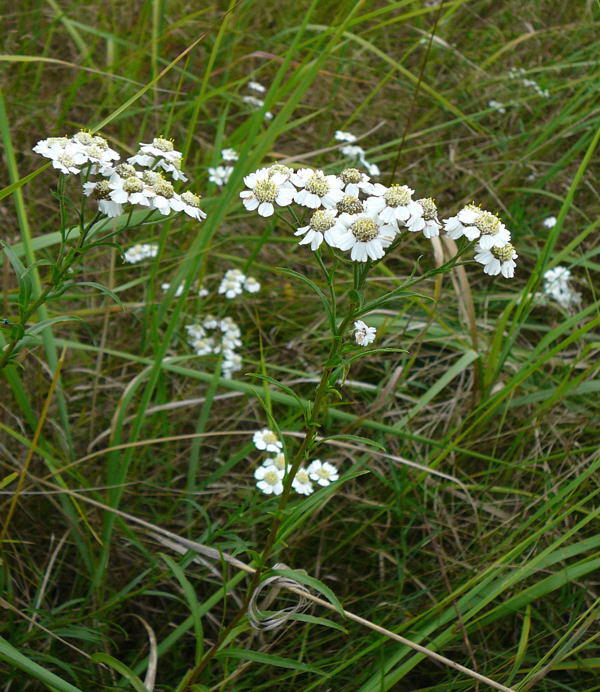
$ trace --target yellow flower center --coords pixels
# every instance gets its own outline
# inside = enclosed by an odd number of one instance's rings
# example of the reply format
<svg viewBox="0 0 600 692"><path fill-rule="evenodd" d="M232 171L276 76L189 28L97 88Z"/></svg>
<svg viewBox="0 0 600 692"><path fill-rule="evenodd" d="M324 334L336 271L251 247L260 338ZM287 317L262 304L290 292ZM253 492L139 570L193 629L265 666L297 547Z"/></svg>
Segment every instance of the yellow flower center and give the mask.
<svg viewBox="0 0 600 692"><path fill-rule="evenodd" d="M484 234L494 235L499 232L500 219L495 215L486 211L482 211L475 222L476 227Z"/></svg>
<svg viewBox="0 0 600 692"><path fill-rule="evenodd" d="M311 216L310 226L315 230L320 232L324 232L330 229L334 224L334 213L324 210L318 210Z"/></svg>
<svg viewBox="0 0 600 692"><path fill-rule="evenodd" d="M348 168L341 172L340 177L345 184L352 183L357 183L361 182L362 178L362 174L358 169L354 168Z"/></svg>
<svg viewBox="0 0 600 692"><path fill-rule="evenodd" d="M404 185L391 185L384 195L384 198L388 207L394 207L403 206L410 202L412 193L410 189Z"/></svg>
<svg viewBox="0 0 600 692"><path fill-rule="evenodd" d="M276 184L267 179L258 181L254 188L254 194L257 200L261 203L267 202L272 204L276 199L278 191Z"/></svg>
<svg viewBox="0 0 600 692"><path fill-rule="evenodd" d="M305 185L305 187L309 192L317 195L320 197L326 195L329 190L329 184L324 178L323 174L319 172L314 172L308 179Z"/></svg>
<svg viewBox="0 0 600 692"><path fill-rule="evenodd" d="M379 235L379 228L376 222L372 219L368 217L362 217L358 219L351 225L350 230L358 241L363 242L371 241Z"/></svg>
<svg viewBox="0 0 600 692"><path fill-rule="evenodd" d="M350 195L344 195L341 200L337 204L337 210L341 213L358 214L364 211L363 203L357 198Z"/></svg>
<svg viewBox="0 0 600 692"><path fill-rule="evenodd" d="M491 251L494 256L501 261L507 261L513 259L513 255L515 251L513 246L509 243L502 247L492 247Z"/></svg>

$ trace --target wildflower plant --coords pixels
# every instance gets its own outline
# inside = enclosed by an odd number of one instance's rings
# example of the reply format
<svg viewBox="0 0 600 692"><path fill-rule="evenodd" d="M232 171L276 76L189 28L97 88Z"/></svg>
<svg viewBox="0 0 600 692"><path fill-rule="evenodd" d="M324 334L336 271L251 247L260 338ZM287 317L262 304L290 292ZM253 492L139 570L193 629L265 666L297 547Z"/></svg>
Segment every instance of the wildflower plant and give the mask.
<svg viewBox="0 0 600 692"><path fill-rule="evenodd" d="M48 159L59 175L56 197L59 203L59 226L60 242L57 255L52 262L37 262L38 266L47 268L44 287L35 298L31 276L32 267L25 267L7 244L1 243L19 281L18 304L19 313L17 320L9 320L10 336L0 355L0 369L11 363L22 348L37 341L38 335L50 324L76 319L68 316L56 316L29 326L28 322L42 306L61 297L65 292L91 288L108 294L118 303L118 298L113 292L98 283L79 280L78 276L82 268L85 255L93 248L118 244L119 235L133 227L142 228L159 218L181 213L199 222L207 216L200 207L200 197L189 190L177 193L176 186L188 180L181 167L182 155L170 140L160 136L139 145L138 152L125 162L121 162L121 156L102 136L82 130L70 137L52 137L39 141L33 148L34 152ZM156 257L160 248L154 244L136 244L122 253L125 263L135 263ZM74 186L79 198L77 203L71 200L72 176L78 176ZM75 218L75 224L67 223L71 210Z"/></svg>

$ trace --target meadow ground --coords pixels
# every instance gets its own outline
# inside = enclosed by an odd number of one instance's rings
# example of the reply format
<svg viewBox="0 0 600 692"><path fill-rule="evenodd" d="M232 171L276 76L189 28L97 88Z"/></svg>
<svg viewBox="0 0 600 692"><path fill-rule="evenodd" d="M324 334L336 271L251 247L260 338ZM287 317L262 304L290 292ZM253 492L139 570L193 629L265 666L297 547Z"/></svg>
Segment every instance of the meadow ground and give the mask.
<svg viewBox="0 0 600 692"><path fill-rule="evenodd" d="M4 7L1 90L3 297L0 343L14 352L2 373L0 432L0 690L32 690L264 690L457 691L493 689L592 692L598 685L598 388L599 300L596 289L599 198L594 176L600 130L597 3L515 0L238 2L24 0ZM380 184L405 184L437 203L443 219L473 200L503 218L518 254L515 278L485 275L467 242L403 231L380 262L351 263L346 252L302 246L278 213L264 218L240 204L245 175L269 163L318 168L331 175L356 164ZM82 130L98 131L125 157L159 136L172 139L207 219L137 209L110 220L111 242L78 248L81 185L77 175L63 176L31 148L40 140ZM335 466L340 479L290 496L261 493L254 475L269 455L254 444L253 434L267 426L276 430L289 460L323 459ZM232 352L214 354L215 342L191 345L188 327L210 314L228 321ZM357 347L348 331L331 338L357 306L370 303L361 317L378 332L374 344ZM261 284L231 281L231 299L218 291L225 272L234 268ZM543 275L564 266L559 292ZM310 592L307 609L297 609L303 587ZM353 133L358 142L340 140L336 131ZM51 301L35 301L54 285ZM73 227L65 244L60 229Z"/></svg>

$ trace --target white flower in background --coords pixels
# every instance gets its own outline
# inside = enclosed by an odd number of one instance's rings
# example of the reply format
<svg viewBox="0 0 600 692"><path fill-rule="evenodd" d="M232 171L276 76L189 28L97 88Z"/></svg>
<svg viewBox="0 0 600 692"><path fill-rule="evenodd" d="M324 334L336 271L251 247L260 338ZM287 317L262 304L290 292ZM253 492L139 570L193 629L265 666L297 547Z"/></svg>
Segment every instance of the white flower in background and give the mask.
<svg viewBox="0 0 600 692"><path fill-rule="evenodd" d="M342 181L334 175L326 175L321 171L308 168L303 168L292 174L290 178L291 183L299 188L294 197L294 201L301 205L315 210L321 206L328 208L335 207L336 203L343 198Z"/></svg>
<svg viewBox="0 0 600 692"><path fill-rule="evenodd" d="M557 222L557 218L553 216L549 216L551 217L548 217L542 222L544 227L545 227L549 229L553 228L555 226Z"/></svg>
<svg viewBox="0 0 600 692"><path fill-rule="evenodd" d="M232 299L243 292L243 284L246 278L246 276L239 269L231 269L226 272L218 288L218 294L224 294L227 299Z"/></svg>
<svg viewBox="0 0 600 692"><path fill-rule="evenodd" d="M201 324L197 323L185 326L188 334L188 342L198 356L223 354L223 360L221 365L223 377L230 379L233 373L241 369L242 365L242 357L234 350L243 344L240 339L241 331L238 325L230 318L217 319L214 315L206 315Z"/></svg>
<svg viewBox="0 0 600 692"><path fill-rule="evenodd" d="M275 176L282 177L288 182L294 171L293 169L287 166L280 164L275 163L270 165L267 167L260 169L256 172L264 173L271 177Z"/></svg>
<svg viewBox="0 0 600 692"><path fill-rule="evenodd" d="M376 334L376 328L367 326L365 322L361 320L354 321L354 337L357 344L361 346L367 346L375 340Z"/></svg>
<svg viewBox="0 0 600 692"><path fill-rule="evenodd" d="M245 208L250 211L257 210L259 215L266 217L271 216L274 212L274 205L283 206L289 205L293 200L296 190L283 173L270 174L263 169L244 177L244 182L248 189L240 193Z"/></svg>
<svg viewBox="0 0 600 692"><path fill-rule="evenodd" d="M397 227L384 223L377 212L367 212L357 215L341 214L339 218L339 226L330 230L327 243L344 251L351 250L351 259L355 261L364 262L368 259L377 260L384 256L385 250L391 243L397 233Z"/></svg>
<svg viewBox="0 0 600 692"><path fill-rule="evenodd" d="M258 98L251 95L246 95L242 97L243 102L253 106L257 109L261 109L264 105L264 101Z"/></svg>
<svg viewBox="0 0 600 692"><path fill-rule="evenodd" d="M267 428L256 431L253 436L253 443L257 449L269 452L279 453L283 447L282 443L274 432Z"/></svg>
<svg viewBox="0 0 600 692"><path fill-rule="evenodd" d="M510 242L510 233L498 216L473 204L468 204L454 217L444 220L444 224L447 235L455 240L464 235L470 240L479 239L479 244L483 250L488 250L494 247L502 247Z"/></svg>
<svg viewBox="0 0 600 692"><path fill-rule="evenodd" d="M243 286L244 290L250 293L255 293L259 291L262 285L253 277L246 277Z"/></svg>
<svg viewBox="0 0 600 692"><path fill-rule="evenodd" d="M376 183L373 187L373 192L374 196L369 197L365 203L365 208L368 213L378 215L386 224L395 224L398 229L410 219L414 222L424 214L422 206L411 199L414 192L411 188L405 185L393 185L389 187Z"/></svg>
<svg viewBox="0 0 600 692"><path fill-rule="evenodd" d="M206 331L203 325L197 323L186 325L185 328L188 334L189 340L194 340L202 338L206 336ZM164 286L168 287L164 290L168 290L169 284L163 284L163 288ZM183 287L179 286L177 290Z"/></svg>
<svg viewBox="0 0 600 692"><path fill-rule="evenodd" d="M355 145L350 144L340 148L340 152L345 156L352 159L357 159L364 162L366 152L361 146Z"/></svg>
<svg viewBox="0 0 600 692"><path fill-rule="evenodd" d="M199 221L203 220L207 216L205 212L200 209L200 197L189 191L185 191L180 195L176 195L172 200L170 205L173 210L178 212L182 211L191 217Z"/></svg>
<svg viewBox="0 0 600 692"><path fill-rule="evenodd" d="M518 256L514 248L509 242L500 246L493 246L488 249L482 248L480 244L475 246L475 260L484 266L484 273L490 275L497 275L501 273L505 278L513 278L516 265L515 260Z"/></svg>
<svg viewBox="0 0 600 692"><path fill-rule="evenodd" d="M345 195L349 195L358 198L360 192L367 194L371 194L374 189L374 185L368 181L370 177L355 168L347 168L342 171L339 176L344 184L344 191Z"/></svg>
<svg viewBox="0 0 600 692"><path fill-rule="evenodd" d="M504 104L496 100L490 100L488 104L489 107L493 109L502 114L506 113L506 108Z"/></svg>
<svg viewBox="0 0 600 692"><path fill-rule="evenodd" d="M258 92L259 93L264 93L267 91L266 87L259 83L260 82L253 81L249 81L246 86L250 89Z"/></svg>
<svg viewBox="0 0 600 692"><path fill-rule="evenodd" d="M562 266L557 266L552 269L546 271L543 276L544 280L543 291L543 295L548 298L554 300L565 309L570 309L581 303L581 294L573 290L570 284L571 274L570 270Z"/></svg>
<svg viewBox="0 0 600 692"><path fill-rule="evenodd" d="M202 356L211 354L215 352L215 341L213 337L200 337L190 342L190 344L198 356Z"/></svg>
<svg viewBox="0 0 600 692"><path fill-rule="evenodd" d="M164 159L160 159L156 164L156 168L161 168L171 175L172 179L179 181L187 182L188 178L181 170L181 160L176 159L171 162Z"/></svg>
<svg viewBox="0 0 600 692"><path fill-rule="evenodd" d="M343 141L351 143L357 141L357 137L349 132L337 130L334 135L335 139L339 141Z"/></svg>
<svg viewBox="0 0 600 692"><path fill-rule="evenodd" d="M257 486L263 493L268 494L280 495L283 490L283 485L282 481L284 476L284 471L278 469L274 466L260 466L255 471L254 476L257 481Z"/></svg>
<svg viewBox="0 0 600 692"><path fill-rule="evenodd" d="M311 250L314 251L319 248L325 238L328 244L333 245L336 236L331 234L337 230L341 232L345 229L340 223L333 209L317 209L313 214L308 225L300 228L295 232L294 236L304 236L299 243L301 245L310 244Z"/></svg>
<svg viewBox="0 0 600 692"><path fill-rule="evenodd" d="M159 247L155 244L136 244L123 253L123 259L125 262L130 264L137 263L146 259L157 257Z"/></svg>
<svg viewBox="0 0 600 692"><path fill-rule="evenodd" d="M157 137L150 143L139 143L139 153L127 160L131 163L137 163L142 166L146 167L153 164L148 162L148 156L154 159L164 159L171 163L180 162L182 158L182 153L174 149L173 141L162 137Z"/></svg>
<svg viewBox="0 0 600 692"><path fill-rule="evenodd" d="M280 452L274 457L266 459L263 463L263 466L269 466L273 465L278 469L287 472L288 468L288 464L286 462L285 455Z"/></svg>
<svg viewBox="0 0 600 692"><path fill-rule="evenodd" d="M231 175L234 169L233 166L219 166L215 167L208 167L209 177L209 181L214 183L219 186L224 186L228 182Z"/></svg>
<svg viewBox="0 0 600 692"><path fill-rule="evenodd" d="M376 163L366 161L363 157L362 163L368 172L370 176L375 177L380 176L380 170Z"/></svg>
<svg viewBox="0 0 600 692"><path fill-rule="evenodd" d="M137 175L133 175L123 178L118 175L113 175L108 182L111 188L110 199L114 202L121 204L129 203L147 207L150 206L155 196L153 189L147 186Z"/></svg>
<svg viewBox="0 0 600 692"><path fill-rule="evenodd" d="M232 148L226 148L221 151L221 156L223 161L230 162L236 162L239 158L237 151Z"/></svg>
<svg viewBox="0 0 600 692"><path fill-rule="evenodd" d="M174 293L174 297L179 297L183 292L185 284L181 282L177 287ZM205 297L210 294L204 287L200 287L197 293L198 297ZM161 284L161 288L163 292L167 292L170 289L171 285L168 281ZM197 283L195 282L192 287L195 289L197 288ZM189 328L194 325L191 325L187 327L189 331ZM202 328L202 335L204 335L204 331Z"/></svg>
<svg viewBox="0 0 600 692"><path fill-rule="evenodd" d="M225 357L222 363L222 374L225 379L231 379L234 372L236 372L242 369L242 358L239 354L232 351L228 351L224 354Z"/></svg>
<svg viewBox="0 0 600 692"><path fill-rule="evenodd" d="M314 489L308 473L307 469L300 467L297 472L292 482L292 488L298 493L302 495L309 495L313 493Z"/></svg>
<svg viewBox="0 0 600 692"><path fill-rule="evenodd" d="M315 481L319 486L328 486L332 481L338 480L339 476L336 467L332 464L328 462L323 462L317 459L311 462L307 469L307 472L311 480Z"/></svg>
<svg viewBox="0 0 600 692"><path fill-rule="evenodd" d="M83 184L83 191L86 196L90 196L98 202L98 208L100 212L111 218L119 216L124 213L122 204L115 202L110 199L110 194L112 189L108 181L104 180L96 182L88 182Z"/></svg>
<svg viewBox="0 0 600 692"><path fill-rule="evenodd" d="M422 210L422 216L410 217L406 223L407 230L413 232L423 231L425 238L430 238L439 236L441 224L438 218L437 208L432 198L423 198L416 201Z"/></svg>

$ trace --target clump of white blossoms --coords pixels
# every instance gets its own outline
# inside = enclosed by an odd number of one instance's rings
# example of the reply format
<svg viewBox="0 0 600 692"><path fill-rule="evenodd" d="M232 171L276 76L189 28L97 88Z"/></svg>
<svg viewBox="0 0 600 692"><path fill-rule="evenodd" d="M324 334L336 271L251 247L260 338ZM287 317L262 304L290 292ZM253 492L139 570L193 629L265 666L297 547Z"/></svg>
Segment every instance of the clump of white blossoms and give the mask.
<svg viewBox="0 0 600 692"><path fill-rule="evenodd" d="M365 322L361 320L354 321L354 337L357 344L361 346L367 346L375 340L376 336L376 328L367 326Z"/></svg>
<svg viewBox="0 0 600 692"><path fill-rule="evenodd" d="M239 159L239 155L235 149L231 148L226 148L221 151L221 156L223 161L228 162L234 162Z"/></svg>
<svg viewBox="0 0 600 692"><path fill-rule="evenodd" d="M214 182L218 186L222 186L226 185L229 180L234 169L233 166L219 166L215 167L208 167L209 178L208 178L210 182Z"/></svg>
<svg viewBox="0 0 600 692"><path fill-rule="evenodd" d="M553 216L548 217L543 220L542 224L543 226L549 229L553 228L556 224L557 222L557 218Z"/></svg>
<svg viewBox="0 0 600 692"><path fill-rule="evenodd" d="M231 269L226 271L218 289L218 294L224 294L227 299L232 299L241 294L244 290L250 293L257 293L260 289L260 284L255 278L245 275L240 269Z"/></svg>
<svg viewBox="0 0 600 692"><path fill-rule="evenodd" d="M127 249L123 254L123 261L130 264L138 263L146 259L153 258L157 256L159 248L158 244L137 244Z"/></svg>
<svg viewBox="0 0 600 692"><path fill-rule="evenodd" d="M560 265L548 270L544 273L543 296L555 301L563 308L569 310L581 303L581 295L570 286L571 274L570 270Z"/></svg>
<svg viewBox="0 0 600 692"><path fill-rule="evenodd" d="M249 81L246 85L248 89L255 91L259 93L266 93L267 90L265 86L256 81Z"/></svg>
<svg viewBox="0 0 600 692"><path fill-rule="evenodd" d="M310 479L321 486L326 486L339 479L337 469L333 464L316 459L310 463L307 469L307 472Z"/></svg>
<svg viewBox="0 0 600 692"><path fill-rule="evenodd" d="M111 166L113 161L120 159L119 153L109 147L107 140L98 135L94 135L83 130L70 137L51 137L40 141L33 147L33 151L51 160L54 168L66 175L79 173L84 166L90 165L91 172L95 172L98 167Z"/></svg>
<svg viewBox="0 0 600 692"><path fill-rule="evenodd" d="M385 223L395 225L398 231L402 225L408 226L412 223L418 223L424 212L423 207L411 198L415 191L405 185L393 185L389 187L376 183L373 187L373 195L366 200L365 209L369 212L377 214Z"/></svg>
<svg viewBox="0 0 600 692"><path fill-rule="evenodd" d="M282 443L274 432L267 428L265 428L256 431L253 435L253 443L257 449L269 452L279 453L283 447Z"/></svg>
<svg viewBox="0 0 600 692"><path fill-rule="evenodd" d="M231 379L233 373L240 370L242 366L242 359L236 349L242 345L240 327L229 317L219 319L212 315L207 315L201 323L196 323L186 326L188 337L188 342L198 356L223 354L221 366L221 371L224 378Z"/></svg>

